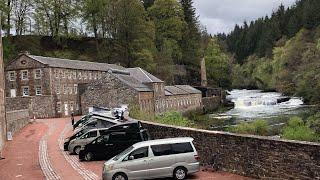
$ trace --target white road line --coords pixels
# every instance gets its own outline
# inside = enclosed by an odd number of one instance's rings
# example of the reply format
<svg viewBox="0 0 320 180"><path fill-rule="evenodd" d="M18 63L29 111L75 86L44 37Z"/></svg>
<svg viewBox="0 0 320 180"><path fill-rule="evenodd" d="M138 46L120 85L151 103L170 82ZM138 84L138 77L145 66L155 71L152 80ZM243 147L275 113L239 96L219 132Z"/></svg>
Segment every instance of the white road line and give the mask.
<svg viewBox="0 0 320 180"><path fill-rule="evenodd" d="M48 124L49 130L46 134L46 135L41 138L39 145L39 160L40 166L47 180L59 180L61 179L59 175L55 172L51 163L48 156L47 145L47 140L49 135L54 131L55 128L56 127Z"/></svg>
<svg viewBox="0 0 320 180"><path fill-rule="evenodd" d="M64 150L63 146L65 133L69 130L71 130L71 127L67 125L66 125L64 129L61 133L58 141L61 152L67 161L73 168L75 170L86 180L98 180L99 178L95 173L89 170L88 170L84 167L81 164L76 156L71 156L65 151Z"/></svg>

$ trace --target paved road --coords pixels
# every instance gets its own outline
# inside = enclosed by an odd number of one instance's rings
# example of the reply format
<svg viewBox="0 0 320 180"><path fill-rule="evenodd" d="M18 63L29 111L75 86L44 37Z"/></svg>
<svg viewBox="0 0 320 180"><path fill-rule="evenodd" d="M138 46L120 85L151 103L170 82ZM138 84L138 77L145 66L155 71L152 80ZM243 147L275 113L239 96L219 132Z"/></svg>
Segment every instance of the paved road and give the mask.
<svg viewBox="0 0 320 180"><path fill-rule="evenodd" d="M97 180L101 179L102 165L104 161L86 162L79 162L77 156L71 155L63 150L63 140L72 133L70 121L69 119L48 119L46 120L40 120L28 125L15 135L13 141L8 142L3 152L4 160L0 160L0 180L15 180L19 179L32 180L44 179L57 180L76 180L80 179L89 180ZM230 180L240 180L249 179L236 175L223 172L206 172L202 171L192 176L188 177L188 179L201 179L205 180L209 179Z"/></svg>

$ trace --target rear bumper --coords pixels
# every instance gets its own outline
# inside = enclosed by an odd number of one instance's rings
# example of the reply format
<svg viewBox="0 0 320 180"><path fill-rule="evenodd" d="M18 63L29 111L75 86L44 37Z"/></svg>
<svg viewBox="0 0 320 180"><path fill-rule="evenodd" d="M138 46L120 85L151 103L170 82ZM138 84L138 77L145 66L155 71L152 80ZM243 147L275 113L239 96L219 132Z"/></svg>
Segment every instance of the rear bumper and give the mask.
<svg viewBox="0 0 320 180"><path fill-rule="evenodd" d="M187 168L188 170L188 174L192 174L200 171L200 164L198 161L197 163L193 163L188 165Z"/></svg>

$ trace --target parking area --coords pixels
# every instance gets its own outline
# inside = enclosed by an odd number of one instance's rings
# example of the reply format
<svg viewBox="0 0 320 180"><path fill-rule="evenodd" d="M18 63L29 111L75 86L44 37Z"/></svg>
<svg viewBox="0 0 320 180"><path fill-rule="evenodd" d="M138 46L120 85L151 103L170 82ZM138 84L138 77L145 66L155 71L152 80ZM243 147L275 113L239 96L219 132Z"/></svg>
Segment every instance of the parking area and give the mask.
<svg viewBox="0 0 320 180"><path fill-rule="evenodd" d="M13 141L8 142L4 150L3 157L6 159L0 160L0 179L4 179L8 180L15 179L63 179L69 180L77 179L94 180L101 179L103 161L81 162L78 160L78 156L69 154L69 152L63 150L63 145L64 139L72 133L72 128L70 118L65 118L63 119L52 119L40 120L28 125L15 135ZM238 180L247 179L247 178L232 174L223 172L211 172L201 171L194 175L187 178L190 179L234 179Z"/></svg>

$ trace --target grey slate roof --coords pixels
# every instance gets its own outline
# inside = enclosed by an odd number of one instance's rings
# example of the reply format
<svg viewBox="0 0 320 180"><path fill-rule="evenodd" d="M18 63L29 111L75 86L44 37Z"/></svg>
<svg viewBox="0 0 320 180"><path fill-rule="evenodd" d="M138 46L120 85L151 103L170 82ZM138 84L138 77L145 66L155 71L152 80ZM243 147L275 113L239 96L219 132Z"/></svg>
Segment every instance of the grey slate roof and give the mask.
<svg viewBox="0 0 320 180"><path fill-rule="evenodd" d="M132 76L134 77L142 83L152 83L150 82L156 83L160 82L162 83L163 81L151 74L144 70L140 68L127 68L127 71L129 71L131 75Z"/></svg>
<svg viewBox="0 0 320 180"><path fill-rule="evenodd" d="M113 75L119 79L121 81L131 87L140 92L150 92L152 91L149 87L144 84L140 82L134 77L130 75L126 74L117 73L113 72L112 75Z"/></svg>
<svg viewBox="0 0 320 180"><path fill-rule="evenodd" d="M46 57L30 55L26 54L26 56L35 60L50 67L65 68L72 69L87 70L106 71L110 69L121 69L119 70L125 69L124 67L113 64L101 63L92 62L75 60L64 59L58 58Z"/></svg>
<svg viewBox="0 0 320 180"><path fill-rule="evenodd" d="M177 87L191 94L201 94L203 93L199 90L191 86L187 85L174 85Z"/></svg>
<svg viewBox="0 0 320 180"><path fill-rule="evenodd" d="M200 93L202 92L188 85L177 85L173 86L165 86L165 94L166 96L179 95L197 94L202 94Z"/></svg>

